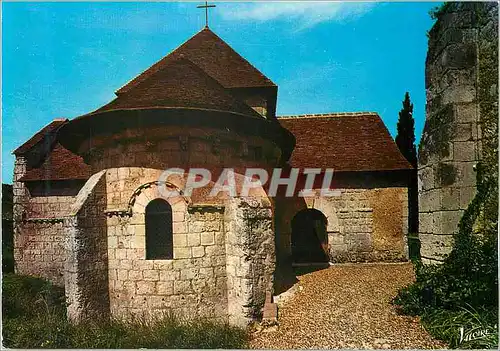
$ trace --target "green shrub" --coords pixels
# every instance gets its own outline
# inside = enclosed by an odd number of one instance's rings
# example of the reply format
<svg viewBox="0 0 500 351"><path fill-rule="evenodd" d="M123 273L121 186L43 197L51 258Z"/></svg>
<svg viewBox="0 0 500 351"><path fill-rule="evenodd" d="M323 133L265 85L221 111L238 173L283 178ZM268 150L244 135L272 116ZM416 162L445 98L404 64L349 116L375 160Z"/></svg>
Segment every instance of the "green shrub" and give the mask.
<svg viewBox="0 0 500 351"><path fill-rule="evenodd" d="M194 320L183 320L172 315L167 315L163 318L146 321L146 320L121 321L115 320L75 324L67 323L64 301L64 292L46 281L36 278L10 274L3 277L3 334L4 346L12 348L169 348L247 348L247 335L245 330L225 324L202 319Z"/></svg>
<svg viewBox="0 0 500 351"><path fill-rule="evenodd" d="M42 314L51 313L65 313L65 307L64 303L65 299L64 293L64 289L56 286L45 280L35 277L23 276L10 273L3 275L2 286L2 313L4 318L15 318L20 316L27 317L31 317Z"/></svg>
<svg viewBox="0 0 500 351"><path fill-rule="evenodd" d="M495 349L498 345L498 338L497 315L494 310L482 309L477 310L471 307L466 308L462 308L456 311L442 310L437 310L422 316L422 322L427 330L433 335L442 340L447 340L451 348L472 349Z"/></svg>

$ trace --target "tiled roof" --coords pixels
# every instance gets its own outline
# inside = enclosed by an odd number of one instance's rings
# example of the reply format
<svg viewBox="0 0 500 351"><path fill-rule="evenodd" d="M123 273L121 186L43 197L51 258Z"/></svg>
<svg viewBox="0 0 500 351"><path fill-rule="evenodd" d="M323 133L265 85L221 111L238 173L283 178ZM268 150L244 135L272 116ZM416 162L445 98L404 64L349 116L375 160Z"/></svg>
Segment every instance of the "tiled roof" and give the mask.
<svg viewBox="0 0 500 351"><path fill-rule="evenodd" d="M68 150L58 143L55 143L54 147L46 157L43 163L38 167L28 170L24 176L19 180L24 181L56 180L87 179L90 177L90 167L86 164L84 162L82 158Z"/></svg>
<svg viewBox="0 0 500 351"><path fill-rule="evenodd" d="M117 91L117 95L125 93L163 68L171 58L177 58L183 55L190 60L226 88L259 87L263 87L276 86L273 82L265 76L235 51L226 43L208 28L204 28L175 50L163 58Z"/></svg>
<svg viewBox="0 0 500 351"><path fill-rule="evenodd" d="M332 168L337 172L358 171L376 171L407 170L413 168L399 150L378 114L370 112L362 112L358 113L341 113L314 115L284 116L278 117L278 121L296 136L296 145L289 162L292 167L303 168Z"/></svg>
<svg viewBox="0 0 500 351"><path fill-rule="evenodd" d="M209 109L234 112L250 116L261 118L259 114L243 102L234 97L231 93L191 61L185 58L179 58L169 57L164 63L161 68L152 75L145 78L142 82L126 93L118 95L116 99L94 112L95 113L112 110L125 109L166 107L175 108L181 107Z"/></svg>
<svg viewBox="0 0 500 351"><path fill-rule="evenodd" d="M18 155L24 154L32 149L38 143L46 138L54 135L60 127L68 121L68 119L54 119L53 121L44 127L30 138L30 139L13 151L13 154Z"/></svg>

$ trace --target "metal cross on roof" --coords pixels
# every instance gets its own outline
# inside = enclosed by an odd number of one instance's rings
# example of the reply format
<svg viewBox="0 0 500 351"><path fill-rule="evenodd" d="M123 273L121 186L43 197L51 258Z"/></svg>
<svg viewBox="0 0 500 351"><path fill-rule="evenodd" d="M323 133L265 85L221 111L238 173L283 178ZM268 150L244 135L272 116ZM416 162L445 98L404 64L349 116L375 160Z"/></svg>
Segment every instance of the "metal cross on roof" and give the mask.
<svg viewBox="0 0 500 351"><path fill-rule="evenodd" d="M213 8L217 6L215 5L208 5L208 3L209 2L205 1L205 5L198 5L197 8L205 8L206 24L206 26L204 27L208 28L208 8Z"/></svg>

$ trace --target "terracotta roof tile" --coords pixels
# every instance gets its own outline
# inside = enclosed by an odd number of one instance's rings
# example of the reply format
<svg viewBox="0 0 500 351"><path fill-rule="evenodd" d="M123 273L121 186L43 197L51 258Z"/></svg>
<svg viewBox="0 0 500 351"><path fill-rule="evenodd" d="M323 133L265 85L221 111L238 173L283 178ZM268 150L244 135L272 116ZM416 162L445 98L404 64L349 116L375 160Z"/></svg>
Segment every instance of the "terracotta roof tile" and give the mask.
<svg viewBox="0 0 500 351"><path fill-rule="evenodd" d="M120 95L114 100L94 112L95 113L112 110L140 108L169 107L183 107L209 109L234 112L250 116L261 118L259 114L243 102L234 97L231 93L191 61L189 59L169 57L155 74L145 78L142 82L126 93Z"/></svg>
<svg viewBox="0 0 500 351"><path fill-rule="evenodd" d="M30 139L13 151L13 154L18 155L24 154L29 151L37 144L41 141L50 136L55 134L60 127L68 121L68 119L55 119L32 136Z"/></svg>
<svg viewBox="0 0 500 351"><path fill-rule="evenodd" d="M373 171L406 170L413 168L400 152L380 117L375 113L364 112L360 113L345 113L314 115L286 116L278 117L278 121L296 136L296 145L289 162L292 167L303 168L333 168L337 172L350 171Z"/></svg>
<svg viewBox="0 0 500 351"><path fill-rule="evenodd" d="M116 93L119 95L128 91L163 68L171 58L178 58L182 55L192 61L204 71L226 88L261 87L275 86L275 84L235 51L226 43L208 28L204 28L175 50L166 56L135 78L121 88Z"/></svg>
<svg viewBox="0 0 500 351"><path fill-rule="evenodd" d="M68 150L58 143L55 143L54 147L46 157L43 163L38 167L30 169L26 173L20 180L23 181L58 180L87 179L90 177L90 167L86 164L84 162L82 158Z"/></svg>

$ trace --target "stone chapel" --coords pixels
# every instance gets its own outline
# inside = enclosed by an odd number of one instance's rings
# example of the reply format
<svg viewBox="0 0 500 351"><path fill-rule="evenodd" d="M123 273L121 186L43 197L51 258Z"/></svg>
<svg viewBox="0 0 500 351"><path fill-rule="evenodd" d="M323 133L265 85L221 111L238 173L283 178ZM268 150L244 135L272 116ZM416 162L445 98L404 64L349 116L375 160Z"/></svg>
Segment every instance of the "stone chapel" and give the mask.
<svg viewBox="0 0 500 351"><path fill-rule="evenodd" d="M66 288L68 319L76 321L105 316L124 318L172 312L187 316L206 316L242 326L261 316L266 295L275 295L287 289L295 280L293 265L323 262L403 261L408 259L406 235L408 222L407 189L411 166L401 154L378 113L368 112L276 116L277 86L207 27L116 91L116 99L92 112L72 119L55 119L15 150L14 192L15 250L16 272L45 278ZM215 197L208 196L208 187L197 189L189 196L182 195L187 177L178 174L163 182L159 177L165 169L208 168L215 176L230 166L234 170L239 185L246 169L334 168L333 183L340 195L327 198L316 190L307 197L268 196L265 187L253 189L249 196L241 197L220 193ZM162 185L180 193L177 197L164 199L158 189Z"/></svg>

